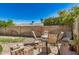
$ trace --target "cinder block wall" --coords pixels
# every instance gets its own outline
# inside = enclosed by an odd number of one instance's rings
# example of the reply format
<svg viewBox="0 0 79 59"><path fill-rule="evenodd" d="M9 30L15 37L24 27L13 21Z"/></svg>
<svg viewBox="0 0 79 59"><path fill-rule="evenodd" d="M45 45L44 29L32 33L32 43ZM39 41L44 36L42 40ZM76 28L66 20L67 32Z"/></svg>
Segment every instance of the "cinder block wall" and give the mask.
<svg viewBox="0 0 79 59"><path fill-rule="evenodd" d="M32 33L32 31L36 31L35 32L37 36L41 36L44 30L45 31L46 30L50 32L48 33L53 33L63 31L67 32L65 31L70 31L71 29L71 28L65 25L55 25L53 26L15 26L9 27L5 29L5 28L0 27L0 35L5 35L18 36L33 36Z"/></svg>

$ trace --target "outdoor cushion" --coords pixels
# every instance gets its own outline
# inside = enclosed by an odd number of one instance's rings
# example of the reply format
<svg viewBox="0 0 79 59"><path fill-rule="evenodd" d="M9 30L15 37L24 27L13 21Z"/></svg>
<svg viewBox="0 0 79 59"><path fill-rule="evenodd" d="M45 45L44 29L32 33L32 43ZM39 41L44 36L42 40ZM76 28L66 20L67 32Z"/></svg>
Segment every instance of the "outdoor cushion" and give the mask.
<svg viewBox="0 0 79 59"><path fill-rule="evenodd" d="M53 55L58 54L58 48L55 46L50 46L51 53L49 54L55 54Z"/></svg>
<svg viewBox="0 0 79 59"><path fill-rule="evenodd" d="M71 32L66 32L64 37L61 39L64 41L68 41L69 42L71 40L72 36Z"/></svg>

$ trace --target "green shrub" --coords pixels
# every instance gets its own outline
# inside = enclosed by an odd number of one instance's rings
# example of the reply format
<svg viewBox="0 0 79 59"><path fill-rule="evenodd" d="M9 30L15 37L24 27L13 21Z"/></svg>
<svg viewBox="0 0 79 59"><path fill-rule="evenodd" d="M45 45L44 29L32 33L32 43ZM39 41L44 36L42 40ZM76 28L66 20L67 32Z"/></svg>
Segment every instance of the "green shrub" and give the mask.
<svg viewBox="0 0 79 59"><path fill-rule="evenodd" d="M3 49L1 45L0 46L0 54L1 54Z"/></svg>
<svg viewBox="0 0 79 59"><path fill-rule="evenodd" d="M71 45L75 46L79 44L79 40L75 39L71 41Z"/></svg>

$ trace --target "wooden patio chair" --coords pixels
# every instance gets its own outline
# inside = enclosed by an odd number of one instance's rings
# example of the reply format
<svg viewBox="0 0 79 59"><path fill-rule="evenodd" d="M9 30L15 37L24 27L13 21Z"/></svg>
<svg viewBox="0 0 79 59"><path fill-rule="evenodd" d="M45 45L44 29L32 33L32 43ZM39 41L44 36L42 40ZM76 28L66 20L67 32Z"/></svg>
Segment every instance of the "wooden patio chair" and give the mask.
<svg viewBox="0 0 79 59"><path fill-rule="evenodd" d="M19 48L10 47L10 51L11 55L24 55L24 48L22 47L23 48L19 47Z"/></svg>
<svg viewBox="0 0 79 59"><path fill-rule="evenodd" d="M58 42L62 42L61 41L64 36L64 32L60 32L58 35Z"/></svg>
<svg viewBox="0 0 79 59"><path fill-rule="evenodd" d="M42 42L42 40L41 42L42 38L37 38L35 33L36 32L32 31L34 38L34 43L38 43Z"/></svg>
<svg viewBox="0 0 79 59"><path fill-rule="evenodd" d="M42 47L41 43L42 43L41 39L42 41L42 38L37 38L35 33L36 32L32 31L34 38L35 47L39 49L39 53L40 51L40 50Z"/></svg>
<svg viewBox="0 0 79 59"><path fill-rule="evenodd" d="M40 53L40 50L42 46L43 45L39 45L42 43L41 39L37 38L35 33L36 32L32 31L34 37L34 41L33 42L25 43L24 42L24 46L25 46L29 45L34 46L34 49L38 49Z"/></svg>
<svg viewBox="0 0 79 59"><path fill-rule="evenodd" d="M57 34L48 34L48 44L56 44L57 42Z"/></svg>
<svg viewBox="0 0 79 59"><path fill-rule="evenodd" d="M41 39L38 39L36 36L34 31L32 31L34 37L34 41L33 42L25 43L24 42L24 46L31 45L35 45L39 43L40 41L41 43Z"/></svg>
<svg viewBox="0 0 79 59"><path fill-rule="evenodd" d="M58 48L57 43L57 38L58 34L49 34L48 37L48 44L49 46L48 47L50 48L51 52L50 54L57 54L58 53L58 49L56 48Z"/></svg>

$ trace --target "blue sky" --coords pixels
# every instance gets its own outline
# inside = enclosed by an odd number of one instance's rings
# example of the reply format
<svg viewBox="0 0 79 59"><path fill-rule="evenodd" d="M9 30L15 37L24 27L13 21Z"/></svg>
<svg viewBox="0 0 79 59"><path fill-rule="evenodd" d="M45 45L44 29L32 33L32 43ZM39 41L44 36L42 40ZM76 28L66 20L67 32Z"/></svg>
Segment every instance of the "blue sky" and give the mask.
<svg viewBox="0 0 79 59"><path fill-rule="evenodd" d="M23 23L30 23L31 21L40 22L41 17L42 18L45 18L50 17L57 16L57 12L61 10L68 9L74 6L75 5L79 5L77 4L73 4L69 3L71 4L65 3L3 3L1 4L0 2L0 19L3 20L12 19L14 22L18 24Z"/></svg>

